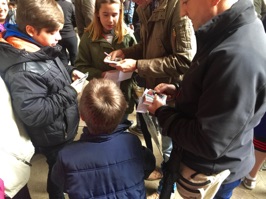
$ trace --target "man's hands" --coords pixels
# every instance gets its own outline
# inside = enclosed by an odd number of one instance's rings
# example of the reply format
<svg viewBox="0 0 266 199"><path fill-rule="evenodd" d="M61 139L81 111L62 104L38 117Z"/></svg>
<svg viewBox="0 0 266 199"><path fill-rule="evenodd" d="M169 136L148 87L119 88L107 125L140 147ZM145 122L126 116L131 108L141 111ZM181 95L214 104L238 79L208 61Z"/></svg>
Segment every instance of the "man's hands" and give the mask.
<svg viewBox="0 0 266 199"><path fill-rule="evenodd" d="M175 99L177 90L176 91L176 87L172 84L170 84L162 83L158 85L153 89L158 93L167 95L167 101L170 101Z"/></svg>
<svg viewBox="0 0 266 199"><path fill-rule="evenodd" d="M109 64L110 66L115 68L120 71L125 72L133 72L137 69L136 64L137 61L133 59L125 59L124 60L125 56L122 50L118 49L120 50L116 50L108 54L110 55L107 55L111 57L110 60L115 60L117 58L122 58L122 60L117 62L116 64L112 64L112 63Z"/></svg>
<svg viewBox="0 0 266 199"><path fill-rule="evenodd" d="M147 109L151 114L155 114L156 110L162 106L166 104L166 102L162 100L162 98L157 95L159 94L164 94L167 95L167 101L175 99L176 93L176 88L173 84L169 84L161 83L154 88L155 94L153 102L149 105ZM157 94L156 93L159 93Z"/></svg>
<svg viewBox="0 0 266 199"><path fill-rule="evenodd" d="M111 64L109 65L115 68L120 71L125 72L133 72L137 69L136 67L136 63L137 61L133 59L124 59L120 61L115 64Z"/></svg>
<svg viewBox="0 0 266 199"><path fill-rule="evenodd" d="M161 99L163 98L161 98L156 94L155 93L153 101L147 108L147 109L150 113L154 115L157 109L166 104L166 102Z"/></svg>
<svg viewBox="0 0 266 199"><path fill-rule="evenodd" d="M125 56L122 50L120 49L118 50L112 51L111 54L110 52L108 56L112 57L111 58L111 60L114 60L119 57L120 58L124 59L125 57Z"/></svg>

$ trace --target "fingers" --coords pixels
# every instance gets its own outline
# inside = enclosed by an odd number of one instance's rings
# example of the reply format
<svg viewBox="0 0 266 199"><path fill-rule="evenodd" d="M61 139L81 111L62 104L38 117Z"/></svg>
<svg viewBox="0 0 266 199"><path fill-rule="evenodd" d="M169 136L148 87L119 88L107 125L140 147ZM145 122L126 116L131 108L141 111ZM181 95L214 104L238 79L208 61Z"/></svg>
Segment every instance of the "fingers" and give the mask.
<svg viewBox="0 0 266 199"><path fill-rule="evenodd" d="M123 51L119 49L120 50L117 50L113 51L107 55L111 56L111 60L115 60L117 58L125 59L123 58L125 57Z"/></svg>
<svg viewBox="0 0 266 199"><path fill-rule="evenodd" d="M75 81L76 80L84 77L84 75L87 75L77 70L73 70L72 73L72 80Z"/></svg>

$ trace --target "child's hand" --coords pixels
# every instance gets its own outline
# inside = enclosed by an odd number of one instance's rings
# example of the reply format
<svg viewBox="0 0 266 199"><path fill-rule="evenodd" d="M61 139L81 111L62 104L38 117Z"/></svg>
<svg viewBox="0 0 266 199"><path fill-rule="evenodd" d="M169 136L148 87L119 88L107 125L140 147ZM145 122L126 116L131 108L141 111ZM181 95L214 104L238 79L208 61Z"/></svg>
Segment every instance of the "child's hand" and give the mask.
<svg viewBox="0 0 266 199"><path fill-rule="evenodd" d="M84 87L84 85L86 81L89 82L86 80L88 76L88 73L84 74L82 72L83 76L81 76L81 78L75 80L71 85L77 92L78 94L81 93ZM80 73L79 75L81 75Z"/></svg>
<svg viewBox="0 0 266 199"><path fill-rule="evenodd" d="M74 81L78 79L82 79L80 78L84 77L85 74L77 70L73 70L72 73L72 81Z"/></svg>

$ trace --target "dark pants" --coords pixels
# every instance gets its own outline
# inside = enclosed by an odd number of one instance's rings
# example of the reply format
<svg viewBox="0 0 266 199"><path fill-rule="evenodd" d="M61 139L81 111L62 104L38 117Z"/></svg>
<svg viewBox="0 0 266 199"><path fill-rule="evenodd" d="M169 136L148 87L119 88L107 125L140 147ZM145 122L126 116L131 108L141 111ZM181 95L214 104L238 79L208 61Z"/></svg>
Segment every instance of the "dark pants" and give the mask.
<svg viewBox="0 0 266 199"><path fill-rule="evenodd" d="M73 36L75 37L65 38L61 38L63 39L59 41L58 44L60 44L62 47L61 53L59 57L63 63L64 65L68 65L69 60L71 64L73 67L77 54L77 36Z"/></svg>
<svg viewBox="0 0 266 199"><path fill-rule="evenodd" d="M149 149L143 146L142 147L143 151L144 167L144 179L147 179L149 176L154 170L156 166L156 160L154 155L152 151Z"/></svg>
<svg viewBox="0 0 266 199"><path fill-rule="evenodd" d="M26 185L11 199L31 199L31 198L27 185ZM6 197L4 198L6 199L10 199L12 198Z"/></svg>
<svg viewBox="0 0 266 199"><path fill-rule="evenodd" d="M63 189L59 187L52 181L51 176L52 169L57 159L58 153L63 147L72 142L72 140L63 144L56 146L45 148L38 148L38 151L44 155L46 157L46 161L48 165L48 169L47 186L47 191L49 195L49 199L64 199Z"/></svg>

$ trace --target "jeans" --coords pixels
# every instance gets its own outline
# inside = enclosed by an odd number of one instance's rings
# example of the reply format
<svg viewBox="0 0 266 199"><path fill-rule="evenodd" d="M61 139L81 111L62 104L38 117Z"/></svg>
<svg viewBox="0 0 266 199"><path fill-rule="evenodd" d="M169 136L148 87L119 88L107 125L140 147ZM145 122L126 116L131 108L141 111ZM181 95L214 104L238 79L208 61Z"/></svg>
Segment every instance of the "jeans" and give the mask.
<svg viewBox="0 0 266 199"><path fill-rule="evenodd" d="M222 184L219 189L214 198L215 199L230 199L233 193L233 190L237 187L238 187L241 182L240 178L239 180L226 184Z"/></svg>

